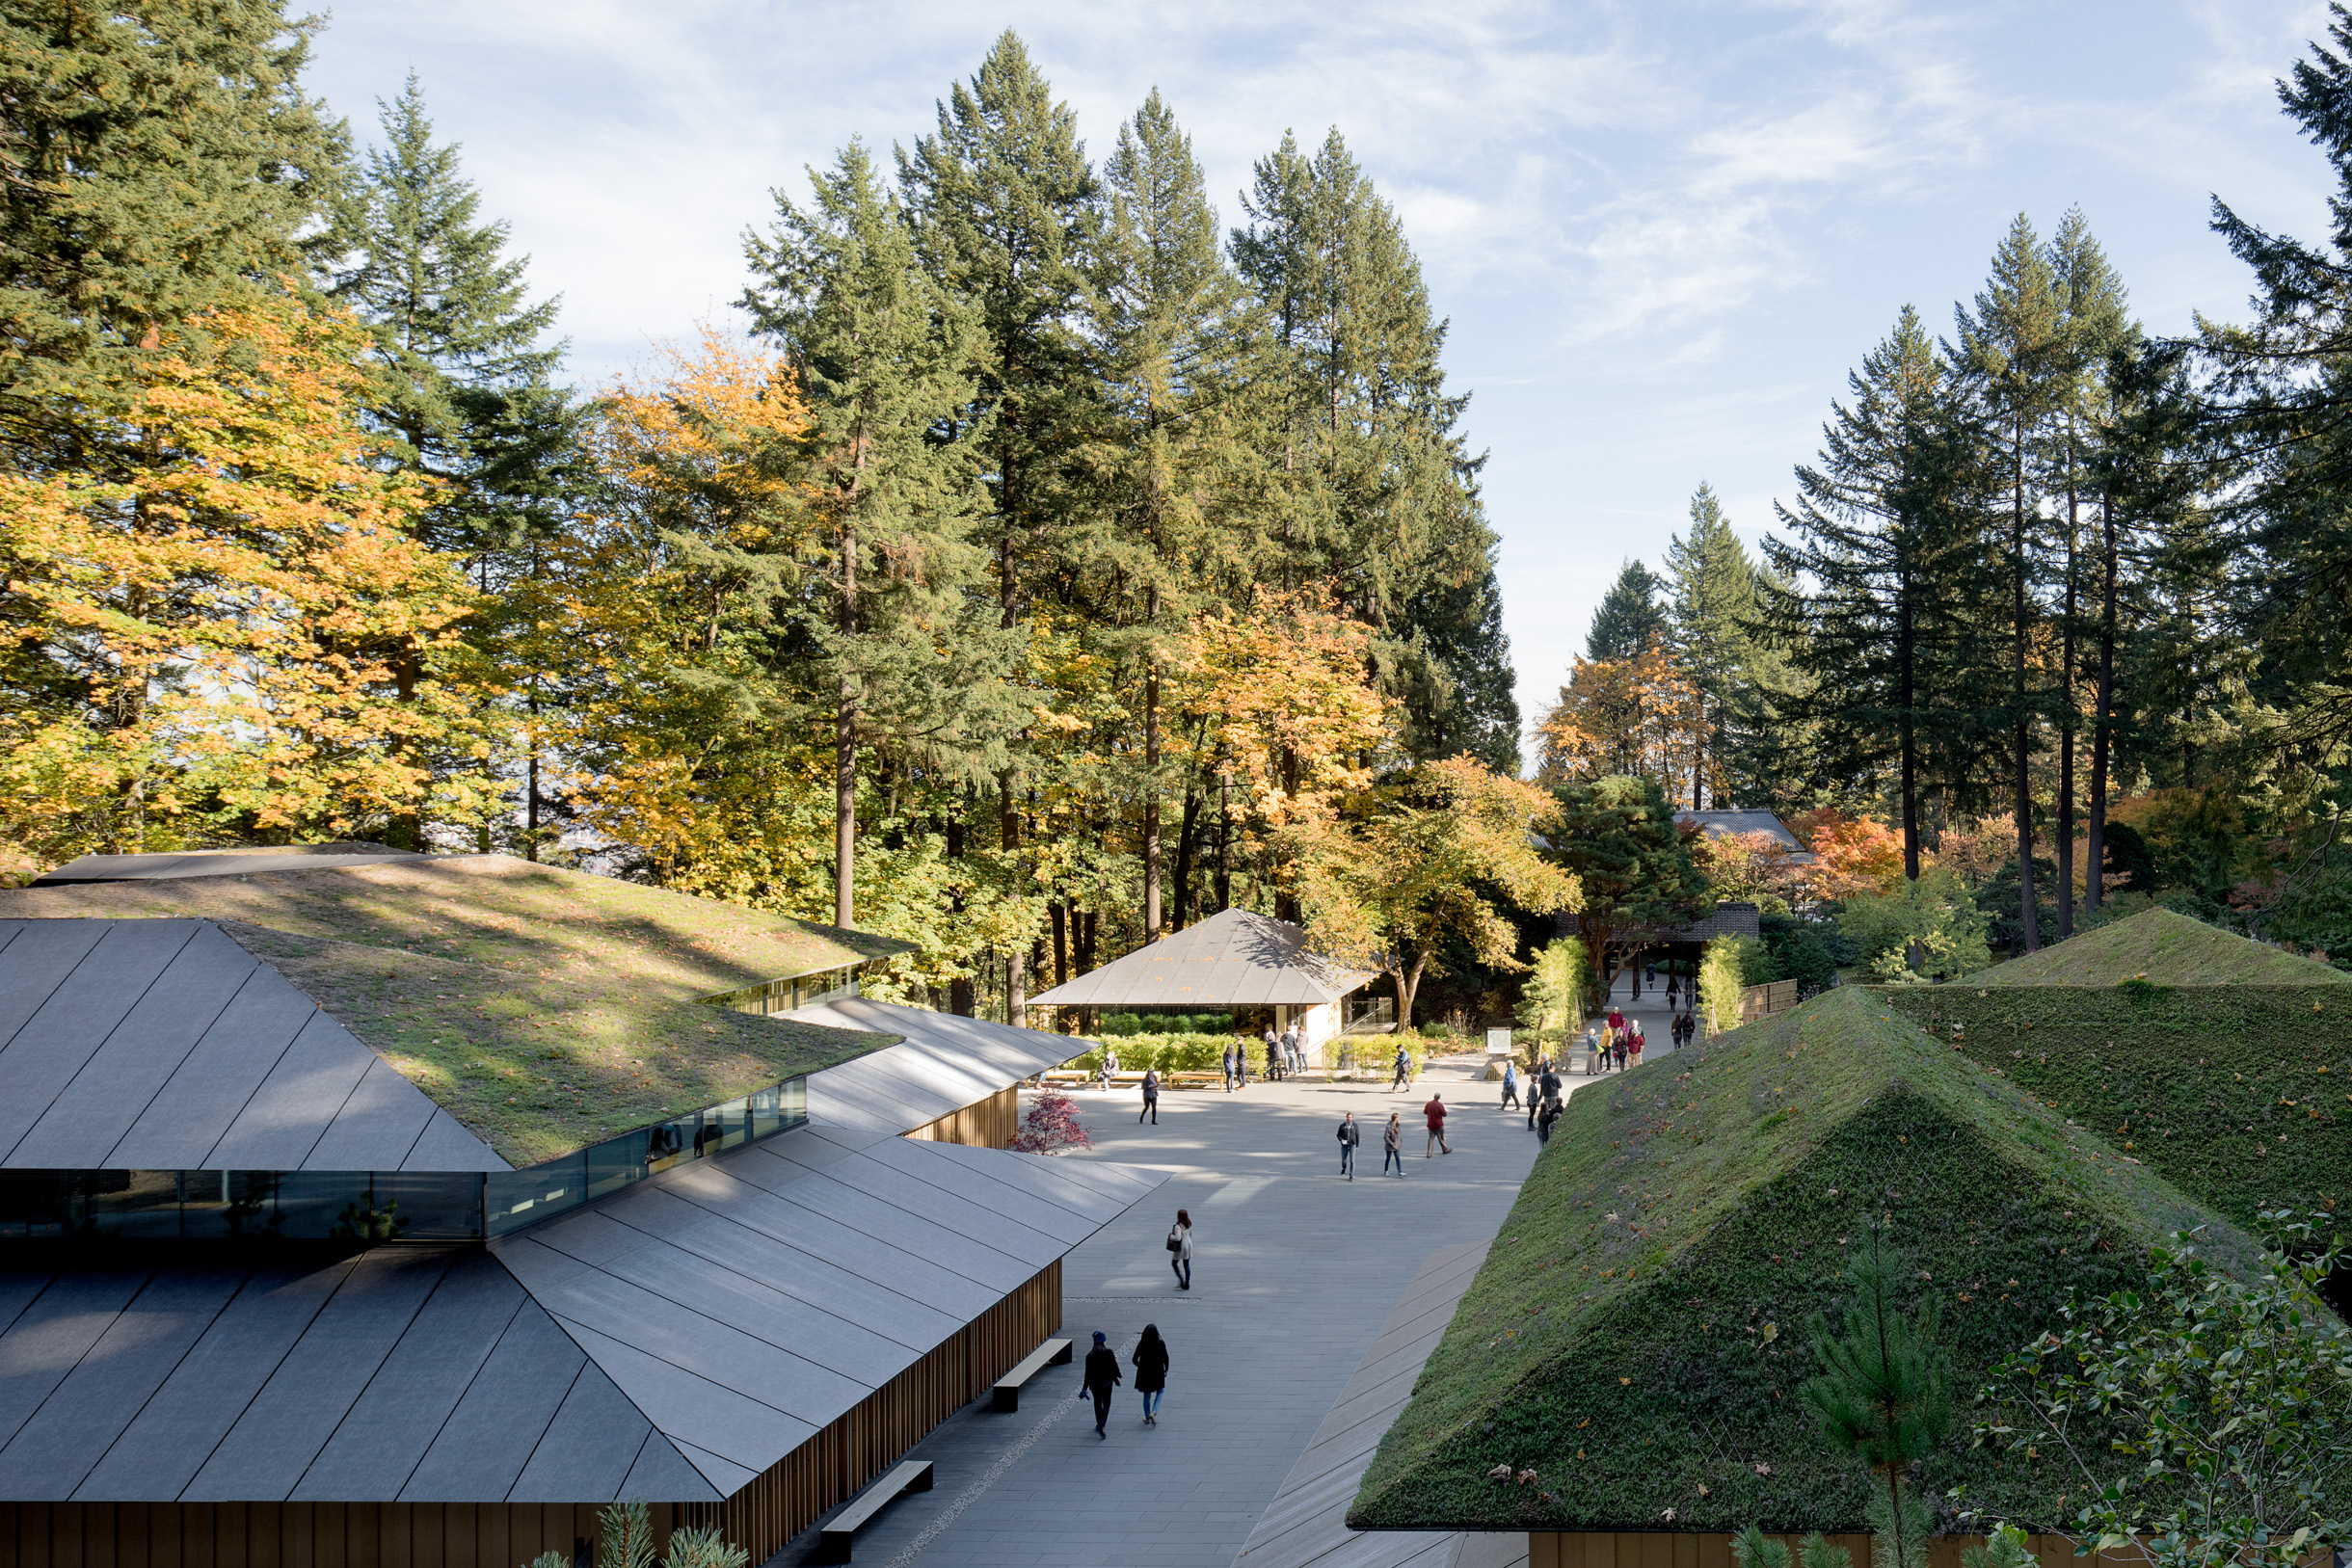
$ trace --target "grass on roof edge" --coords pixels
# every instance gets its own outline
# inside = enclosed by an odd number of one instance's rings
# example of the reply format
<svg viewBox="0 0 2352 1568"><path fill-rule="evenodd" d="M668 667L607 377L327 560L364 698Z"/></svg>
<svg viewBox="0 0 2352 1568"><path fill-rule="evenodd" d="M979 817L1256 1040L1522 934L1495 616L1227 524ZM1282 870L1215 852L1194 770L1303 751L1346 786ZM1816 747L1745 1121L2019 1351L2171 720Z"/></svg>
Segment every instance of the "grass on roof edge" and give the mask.
<svg viewBox="0 0 2352 1568"><path fill-rule="evenodd" d="M732 1099L792 1076L819 1071L899 1042L896 1035L828 1028L629 990L585 988L575 980L526 978L504 969L224 920L221 928L273 967L515 1166L535 1164L628 1130Z"/></svg>
<svg viewBox="0 0 2352 1568"><path fill-rule="evenodd" d="M2209 1253L2233 1269L2254 1263L2252 1239L2140 1165L1917 1028L1877 996L1852 987L1575 1094L1405 1407L1384 1437L1349 1516L1355 1528L1599 1530L1856 1529L1863 1524L1859 1468L1825 1455L1794 1391L1813 1369L1805 1323L1844 1301L1843 1264L1864 1220L1884 1219L1919 1294L1938 1296L1965 1421L1976 1373L2049 1322L2070 1290L2108 1291L2140 1275L2147 1246L2203 1225ZM1973 1503L2026 1521L2056 1522L2071 1476L2056 1463L1969 1449L1964 1434L1926 1464L1926 1491L1937 1496L1964 1481ZM1527 1486L1488 1478L1498 1464L1537 1474Z"/></svg>
<svg viewBox="0 0 2352 1568"><path fill-rule="evenodd" d="M2173 986L2255 985L2352 985L2352 975L2333 966L2259 943L2159 906L2095 927L2032 953L2021 955L1956 983L1968 987L2112 986L2135 979Z"/></svg>

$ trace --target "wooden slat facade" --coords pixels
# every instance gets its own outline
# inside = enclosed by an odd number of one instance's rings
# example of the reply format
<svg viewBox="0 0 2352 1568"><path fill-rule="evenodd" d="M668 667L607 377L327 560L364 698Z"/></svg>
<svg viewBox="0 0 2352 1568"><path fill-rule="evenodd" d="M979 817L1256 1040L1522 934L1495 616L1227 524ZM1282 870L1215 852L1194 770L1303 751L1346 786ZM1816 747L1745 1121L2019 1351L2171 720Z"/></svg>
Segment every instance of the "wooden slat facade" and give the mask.
<svg viewBox="0 0 2352 1568"><path fill-rule="evenodd" d="M1018 1083L902 1134L908 1138L922 1141L951 1142L978 1148L1002 1150L1009 1146L1019 1126Z"/></svg>
<svg viewBox="0 0 2352 1568"><path fill-rule="evenodd" d="M598 1504L245 1502L220 1503L0 1502L0 1568L519 1568L548 1550L572 1558L579 1542L595 1540ZM673 1528L714 1522L759 1564L876 1475L1058 1329L1061 1321L1061 1266L1057 1259L993 1308L720 1504L655 1503L652 1510L659 1550Z"/></svg>
<svg viewBox="0 0 2352 1568"><path fill-rule="evenodd" d="M1528 1568L1734 1568L1729 1533L1596 1532L1529 1532ZM2121 1568L2127 1560L2124 1554L2099 1554L2089 1559L2075 1557L2073 1543L2065 1536L2028 1535L2029 1548L2043 1568L2067 1568L2087 1562L2091 1568ZM1948 1535L1930 1539L1930 1568L1961 1568L1964 1551L1987 1544L1982 1535ZM1857 1568L1867 1568L1872 1559L1870 1534L1829 1534L1830 1543L1846 1549ZM1785 1542L1795 1561L1802 1535L1774 1536ZM2128 1561L2143 1564L2145 1559L2135 1555Z"/></svg>

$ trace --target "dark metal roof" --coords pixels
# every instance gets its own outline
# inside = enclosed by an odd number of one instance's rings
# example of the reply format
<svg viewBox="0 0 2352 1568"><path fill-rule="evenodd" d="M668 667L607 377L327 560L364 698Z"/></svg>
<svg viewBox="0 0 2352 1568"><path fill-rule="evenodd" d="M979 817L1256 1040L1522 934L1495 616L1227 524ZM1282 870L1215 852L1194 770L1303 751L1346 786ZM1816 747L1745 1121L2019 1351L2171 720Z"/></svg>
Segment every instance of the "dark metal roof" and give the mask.
<svg viewBox="0 0 2352 1568"><path fill-rule="evenodd" d="M312 870L428 857L362 841L321 844L118 855L87 855L34 879L36 887L109 881L179 879L290 870Z"/></svg>
<svg viewBox="0 0 2352 1568"><path fill-rule="evenodd" d="M902 1037L901 1043L815 1074L808 1080L808 1107L813 1123L876 1132L903 1132L949 1114L1091 1049L1091 1042L1055 1033L860 997L848 997L797 1009L784 1015L794 1021L839 1028L875 1031Z"/></svg>
<svg viewBox="0 0 2352 1568"><path fill-rule="evenodd" d="M1618 942L1708 942L1717 937L1752 937L1762 933L1761 917L1754 904L1717 904L1711 914L1704 915L1688 924L1662 930L1653 926L1619 926L1612 933ZM1575 915L1561 915L1559 930L1571 935L1585 928Z"/></svg>
<svg viewBox="0 0 2352 1568"><path fill-rule="evenodd" d="M0 1168L503 1171L511 1168L490 1147L288 982L206 919L0 919Z"/></svg>
<svg viewBox="0 0 2352 1568"><path fill-rule="evenodd" d="M0 1500L603 1502L626 1496L706 1502L732 1493L970 1323L1165 1178L1114 1165L805 1129L684 1167L480 1251L386 1246L326 1266L0 1269Z"/></svg>
<svg viewBox="0 0 2352 1568"><path fill-rule="evenodd" d="M1317 1432L1257 1522L1236 1560L1236 1568L1461 1568L1466 1538L1460 1531L1351 1531L1344 1517L1378 1444L1410 1397L1414 1384L1487 1255L1491 1243L1482 1240L1429 1255ZM1526 1561L1523 1538L1507 1544L1497 1562Z"/></svg>
<svg viewBox="0 0 2352 1568"><path fill-rule="evenodd" d="M1029 1006L1155 1007L1220 1008L1230 1006L1314 1005L1337 1000L1367 983L1374 976L1345 969L1308 949L1306 933L1299 925L1231 908L1202 919L1106 966L1029 999Z"/></svg>

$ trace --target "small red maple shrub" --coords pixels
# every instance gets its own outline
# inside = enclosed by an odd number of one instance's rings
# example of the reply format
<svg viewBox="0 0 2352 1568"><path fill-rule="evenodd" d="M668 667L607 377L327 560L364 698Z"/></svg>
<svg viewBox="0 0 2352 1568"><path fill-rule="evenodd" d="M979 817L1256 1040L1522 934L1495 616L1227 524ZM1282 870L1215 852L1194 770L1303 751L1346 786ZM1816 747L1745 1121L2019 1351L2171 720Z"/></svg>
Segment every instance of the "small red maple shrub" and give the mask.
<svg viewBox="0 0 2352 1568"><path fill-rule="evenodd" d="M1091 1147L1091 1137L1078 1121L1078 1108L1073 1099L1048 1087L1038 1093L1009 1147L1016 1152L1054 1154L1072 1148Z"/></svg>

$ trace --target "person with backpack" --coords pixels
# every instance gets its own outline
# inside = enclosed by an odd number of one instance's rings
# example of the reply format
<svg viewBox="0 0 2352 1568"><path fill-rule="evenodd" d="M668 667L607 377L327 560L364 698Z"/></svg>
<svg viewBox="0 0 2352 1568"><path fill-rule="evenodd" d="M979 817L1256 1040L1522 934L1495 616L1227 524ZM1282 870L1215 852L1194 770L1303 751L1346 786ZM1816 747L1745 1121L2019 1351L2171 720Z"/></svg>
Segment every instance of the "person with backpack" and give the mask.
<svg viewBox="0 0 2352 1568"><path fill-rule="evenodd" d="M1141 1087L1143 1107L1138 1116L1138 1125L1148 1114L1152 1125L1157 1126L1157 1110L1160 1094L1160 1080L1154 1068L1146 1072Z"/></svg>
<svg viewBox="0 0 2352 1568"><path fill-rule="evenodd" d="M1409 1085L1411 1075L1411 1060L1408 1052L1403 1045L1398 1046L1394 1061L1394 1074L1391 1086L1392 1090Z"/></svg>
<svg viewBox="0 0 2352 1568"><path fill-rule="evenodd" d="M1156 1412L1164 1393L1166 1377L1171 1360L1167 1346L1154 1324L1146 1323L1131 1360L1137 1373L1136 1389L1143 1396L1143 1425L1156 1426Z"/></svg>
<svg viewBox="0 0 2352 1568"><path fill-rule="evenodd" d="M1402 1179L1404 1173L1402 1163L1402 1130L1399 1113L1393 1110L1383 1131L1383 1146L1384 1150L1383 1174L1387 1174L1391 1163L1395 1164L1395 1174Z"/></svg>
<svg viewBox="0 0 2352 1568"><path fill-rule="evenodd" d="M1166 1248L1171 1255L1171 1266L1177 1277L1180 1289L1191 1289L1191 1274L1190 1265L1192 1254L1191 1233L1192 1225L1188 1210L1180 1208L1177 1211L1177 1218L1166 1238Z"/></svg>
<svg viewBox="0 0 2352 1568"><path fill-rule="evenodd" d="M1360 1129L1350 1111L1345 1113L1337 1130L1337 1139L1340 1147L1341 1170L1347 1180L1352 1182L1355 1152L1360 1142Z"/></svg>

